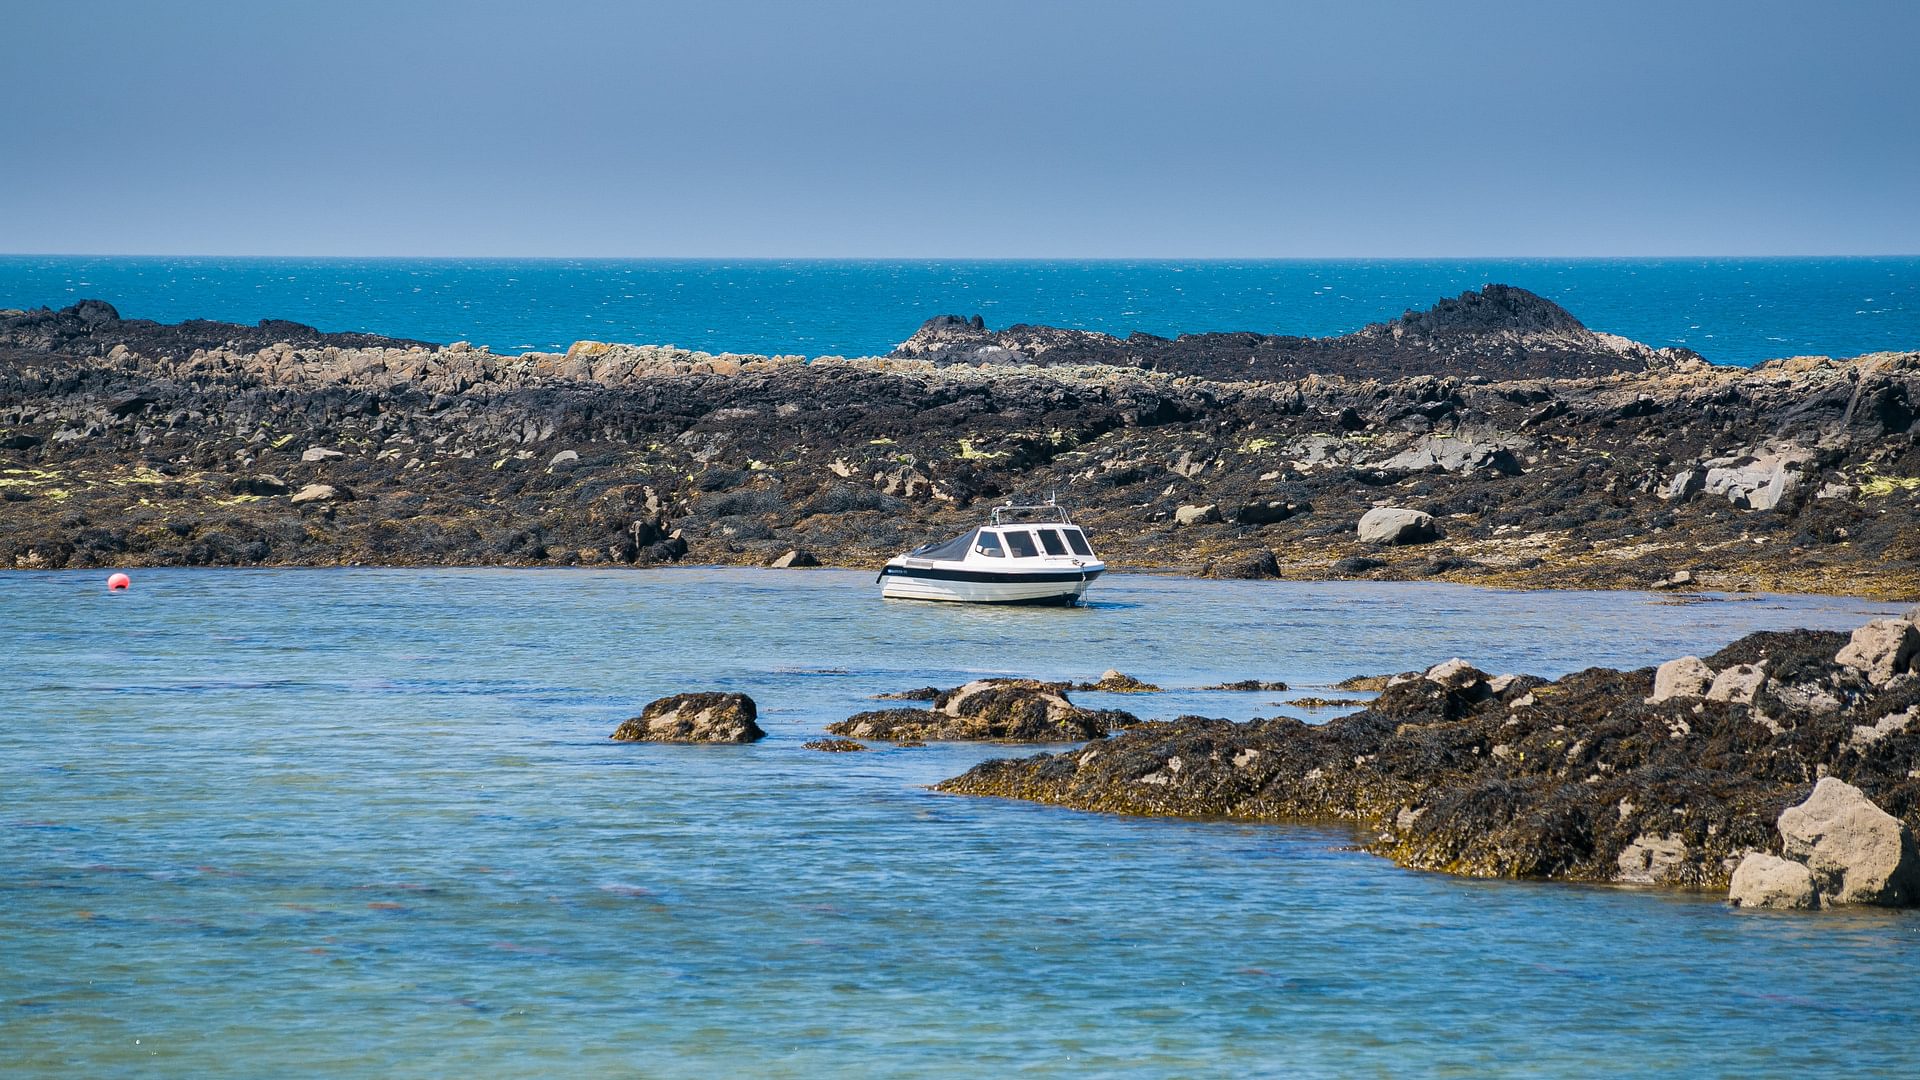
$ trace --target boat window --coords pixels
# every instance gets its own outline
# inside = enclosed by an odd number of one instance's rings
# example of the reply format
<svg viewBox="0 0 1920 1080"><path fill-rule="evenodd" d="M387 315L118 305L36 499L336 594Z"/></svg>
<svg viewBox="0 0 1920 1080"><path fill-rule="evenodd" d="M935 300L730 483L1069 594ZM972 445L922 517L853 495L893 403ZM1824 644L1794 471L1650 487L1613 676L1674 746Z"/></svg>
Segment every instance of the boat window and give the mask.
<svg viewBox="0 0 1920 1080"><path fill-rule="evenodd" d="M1066 545L1061 536L1060 529L1041 529L1036 531L1048 554L1055 556L1066 556L1068 552Z"/></svg>
<svg viewBox="0 0 1920 1080"><path fill-rule="evenodd" d="M1013 556L1025 558L1037 557L1039 552L1033 540L1031 532L1021 529L1007 530L1004 534L1005 541Z"/></svg>
<svg viewBox="0 0 1920 1080"><path fill-rule="evenodd" d="M1075 554L1089 558L1093 557L1093 551L1081 531L1076 528L1063 530L1065 537Z"/></svg>
<svg viewBox="0 0 1920 1080"><path fill-rule="evenodd" d="M983 530L978 535L977 544L975 550L983 555L991 557L1004 557L1005 553L998 534Z"/></svg>

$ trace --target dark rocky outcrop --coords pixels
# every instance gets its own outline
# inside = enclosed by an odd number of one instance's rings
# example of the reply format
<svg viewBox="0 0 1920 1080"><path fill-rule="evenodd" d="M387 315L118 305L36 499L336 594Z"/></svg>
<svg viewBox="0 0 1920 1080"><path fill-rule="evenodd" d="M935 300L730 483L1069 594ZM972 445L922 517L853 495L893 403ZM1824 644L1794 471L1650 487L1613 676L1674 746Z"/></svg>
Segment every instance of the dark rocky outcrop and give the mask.
<svg viewBox="0 0 1920 1080"><path fill-rule="evenodd" d="M1700 662L1712 672L1763 671L1749 695L1653 697L1654 672L1589 669L1557 680L1485 675L1460 660L1394 680L1368 708L1317 727L1285 718L1242 723L1194 717L1145 724L1079 749L1024 759L991 761L938 786L947 792L1020 798L1089 810L1266 821L1343 819L1367 829L1372 850L1407 866L1478 876L1531 877L1724 889L1743 858L1757 851L1810 864L1823 892L1882 902L1911 902L1900 842L1886 843L1884 822L1865 844L1871 816L1852 802L1811 815L1823 823L1804 828L1782 812L1806 801L1822 778L1847 781L1910 838L1920 823L1920 677L1913 668L1876 683L1862 667L1835 659L1850 641L1841 633L1790 631L1752 634ZM1857 883L1816 854L1822 839L1844 833L1854 838L1837 848L1871 850ZM1756 893L1794 907L1781 868L1755 864Z"/></svg>
<svg viewBox="0 0 1920 1080"><path fill-rule="evenodd" d="M1075 705L1066 697L1067 685L1020 679L982 679L942 692L933 700L931 709L898 708L865 712L828 726L829 733L858 739L1020 742L1076 742L1105 736L1110 731L1139 723L1134 715L1118 710L1090 710Z"/></svg>
<svg viewBox="0 0 1920 1080"><path fill-rule="evenodd" d="M1653 349L1622 338L1590 331L1560 305L1520 288L1495 284L1438 302L1435 307L1338 337L1311 338L1245 333L1206 333L1167 338L1137 333L1123 340L1092 332L1023 325L990 332L979 317L942 316L930 320L891 354L896 358L926 359L945 364L1041 363L1054 364L1114 363L1218 379L1296 379L1312 374L1387 379L1446 370L1468 370L1489 378L1580 377L1641 370L1697 357L1684 349Z"/></svg>
<svg viewBox="0 0 1920 1080"><path fill-rule="evenodd" d="M624 721L611 736L613 740L688 743L749 743L764 737L765 733L757 724L757 707L748 695L736 693L703 692L678 694L651 702L639 716Z"/></svg>
<svg viewBox="0 0 1920 1080"><path fill-rule="evenodd" d="M301 348L431 348L432 343L363 333L329 333L292 321L267 319L251 326L198 319L169 325L142 319L123 319L111 303L91 298L59 310L43 308L25 311L0 311L0 342L9 348L43 352L105 356L116 346L143 353L184 355L197 350L226 349L253 351L281 343Z"/></svg>

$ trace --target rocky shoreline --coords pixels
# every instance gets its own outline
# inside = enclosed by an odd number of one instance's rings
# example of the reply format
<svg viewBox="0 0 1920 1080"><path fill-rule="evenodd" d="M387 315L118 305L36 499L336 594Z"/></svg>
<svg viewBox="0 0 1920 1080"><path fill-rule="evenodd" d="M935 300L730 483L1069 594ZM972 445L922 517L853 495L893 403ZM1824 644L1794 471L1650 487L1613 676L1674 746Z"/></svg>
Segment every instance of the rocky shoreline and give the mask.
<svg viewBox="0 0 1920 1080"><path fill-rule="evenodd" d="M1264 822L1345 820L1369 832L1368 849L1406 867L1466 875L1727 890L1742 907L1804 908L1854 903L1906 906L1920 901L1920 611L1871 623L1853 632L1756 632L1705 658L1682 657L1652 670L1589 669L1557 679L1483 673L1460 659L1394 678L1368 707L1318 726L1287 718L1238 722L1197 717L1140 723L1064 752L986 762L937 786L948 793L1012 798L1091 811ZM856 735L858 716L835 731Z"/></svg>
<svg viewBox="0 0 1920 1080"><path fill-rule="evenodd" d="M565 354L495 355L483 349L324 333L290 323L161 325L122 318L104 302L0 316L0 568L169 565L646 565L678 561L871 567L906 547L970 527L993 501L1058 493L1114 566L1234 577L1428 579L1516 586L1810 591L1914 599L1920 588L1920 353L1784 360L1738 369L1588 331L1563 309L1519 289L1491 287L1350 335L1325 340L1225 334L1127 340L1026 326L993 333L973 320L935 319L886 359L716 356L663 347L579 342Z"/></svg>

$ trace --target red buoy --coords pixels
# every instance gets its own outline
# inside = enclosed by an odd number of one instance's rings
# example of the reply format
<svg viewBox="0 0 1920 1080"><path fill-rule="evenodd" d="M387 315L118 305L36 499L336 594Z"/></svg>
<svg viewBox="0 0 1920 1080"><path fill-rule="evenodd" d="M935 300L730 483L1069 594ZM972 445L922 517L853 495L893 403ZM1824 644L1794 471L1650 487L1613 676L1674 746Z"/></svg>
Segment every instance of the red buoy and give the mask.
<svg viewBox="0 0 1920 1080"><path fill-rule="evenodd" d="M127 590L130 586L130 578L125 572L116 572L109 577L107 584L109 591Z"/></svg>

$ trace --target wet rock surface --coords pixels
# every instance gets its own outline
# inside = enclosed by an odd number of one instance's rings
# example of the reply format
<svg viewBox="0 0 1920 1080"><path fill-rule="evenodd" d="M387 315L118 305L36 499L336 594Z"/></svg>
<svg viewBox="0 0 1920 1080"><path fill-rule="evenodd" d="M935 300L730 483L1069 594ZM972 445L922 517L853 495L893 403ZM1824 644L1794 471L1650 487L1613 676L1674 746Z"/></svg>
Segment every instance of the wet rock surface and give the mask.
<svg viewBox="0 0 1920 1080"><path fill-rule="evenodd" d="M753 700L744 694L706 692L678 694L651 702L640 715L623 722L610 737L615 740L687 743L750 743L764 737L765 733L757 724L757 709Z"/></svg>
<svg viewBox="0 0 1920 1080"><path fill-rule="evenodd" d="M1742 370L1615 342L1513 292L1489 291L1322 345L1301 346L1284 365L1251 364L1240 334L1185 337L1169 354L1193 363L1163 368L1133 344L1061 330L1044 358L990 362L730 356L595 342L519 357L272 323L257 327L122 320L104 303L0 316L0 567L325 564L653 565L683 560L765 566L793 550L830 565L871 567L906 548L974 526L992 502L1056 491L1116 568L1167 567L1225 577L1437 579L1521 586L1639 588L1689 572L1687 588L1808 590L1912 597L1920 578L1920 354L1790 359ZM1378 505L1430 515L1440 538L1419 544L1368 544L1356 524ZM235 484L270 475L295 493L319 484L354 497L303 501ZM943 335L985 333L964 320Z"/></svg>
<svg viewBox="0 0 1920 1080"><path fill-rule="evenodd" d="M1751 669L1768 672L1749 700L1680 695L1653 702L1654 671L1593 668L1551 682L1526 675L1489 677L1460 660L1392 680L1364 710L1315 727L1286 717L1242 723L1197 717L1147 723L1063 753L987 762L938 786L948 792L1018 798L1096 811L1268 821L1348 820L1371 832L1370 849L1405 866L1464 874L1725 889L1741 860L1756 852L1807 864L1826 892L1885 903L1910 903L1900 846L1888 836L1910 836L1920 821L1920 723L1920 672L1875 684L1864 669L1835 661L1848 634L1791 630L1753 634L1697 662L1712 673ZM1824 824L1810 831L1791 827L1782 812L1843 779L1861 799L1815 815ZM1868 869L1840 872L1844 885L1814 852L1824 842L1848 853L1832 861ZM1781 871L1756 864L1748 879L1765 878L1753 896L1779 894ZM1808 804L1819 809L1834 799L1831 790ZM1816 834L1847 842L1795 839ZM1795 906L1768 898L1761 906Z"/></svg>
<svg viewBox="0 0 1920 1080"><path fill-rule="evenodd" d="M865 712L828 726L829 733L856 739L1021 742L1076 742L1104 737L1109 731L1138 724L1138 718L1124 711L1083 709L1069 701L1066 684L1022 679L982 679L937 694L930 709L898 708Z"/></svg>

